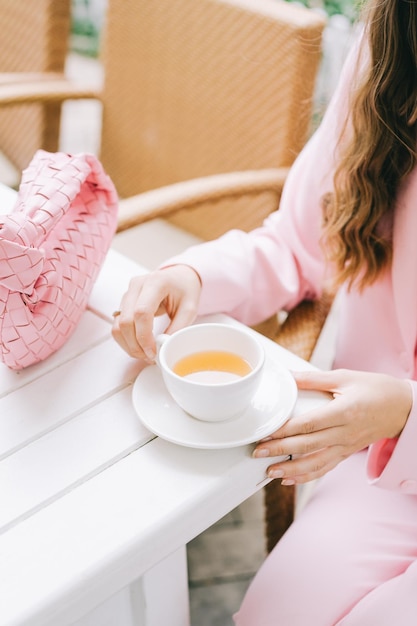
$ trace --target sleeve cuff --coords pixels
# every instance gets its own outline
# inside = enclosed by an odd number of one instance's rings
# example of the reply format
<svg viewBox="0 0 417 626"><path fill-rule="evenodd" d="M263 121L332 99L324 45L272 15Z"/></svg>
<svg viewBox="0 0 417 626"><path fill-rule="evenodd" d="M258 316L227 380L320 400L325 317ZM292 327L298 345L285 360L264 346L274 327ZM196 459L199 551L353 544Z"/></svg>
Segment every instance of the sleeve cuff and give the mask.
<svg viewBox="0 0 417 626"><path fill-rule="evenodd" d="M367 471L369 482L386 489L398 490L404 493L417 494L417 408L416 403L417 381L409 381L412 389L413 397L413 404L406 424L400 436L394 439L384 439L371 445L368 451Z"/></svg>

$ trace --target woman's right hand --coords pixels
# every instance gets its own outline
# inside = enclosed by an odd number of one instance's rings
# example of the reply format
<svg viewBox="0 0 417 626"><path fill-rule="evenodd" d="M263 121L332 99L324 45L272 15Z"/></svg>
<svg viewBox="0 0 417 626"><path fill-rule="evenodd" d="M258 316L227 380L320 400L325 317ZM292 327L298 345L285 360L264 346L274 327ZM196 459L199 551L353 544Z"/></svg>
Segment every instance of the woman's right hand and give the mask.
<svg viewBox="0 0 417 626"><path fill-rule="evenodd" d="M196 271L187 265L172 265L132 279L128 289L121 301L120 310L114 320L112 331L113 337L130 356L143 359L149 362L153 362L156 355L156 348L153 333L153 325L154 317L166 313L170 319L170 323L164 332L171 333L192 323L196 319L201 289L201 280Z"/></svg>

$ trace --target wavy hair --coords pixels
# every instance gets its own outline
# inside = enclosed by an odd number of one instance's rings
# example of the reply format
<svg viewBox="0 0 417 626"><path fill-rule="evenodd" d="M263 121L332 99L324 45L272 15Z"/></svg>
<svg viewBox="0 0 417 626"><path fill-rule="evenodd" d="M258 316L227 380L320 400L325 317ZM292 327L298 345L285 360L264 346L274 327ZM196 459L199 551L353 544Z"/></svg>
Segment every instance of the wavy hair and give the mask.
<svg viewBox="0 0 417 626"><path fill-rule="evenodd" d="M361 79L352 96L349 119L341 136L339 157L334 177L334 191L323 198L324 228L324 242L329 260L335 264L337 285L346 282L350 289L354 283L360 290L374 282L390 263L392 255L392 242L389 230L381 226L393 219L393 207L400 184L416 165L417 123L417 0L371 0L364 12L366 38L369 49L369 59Z"/></svg>

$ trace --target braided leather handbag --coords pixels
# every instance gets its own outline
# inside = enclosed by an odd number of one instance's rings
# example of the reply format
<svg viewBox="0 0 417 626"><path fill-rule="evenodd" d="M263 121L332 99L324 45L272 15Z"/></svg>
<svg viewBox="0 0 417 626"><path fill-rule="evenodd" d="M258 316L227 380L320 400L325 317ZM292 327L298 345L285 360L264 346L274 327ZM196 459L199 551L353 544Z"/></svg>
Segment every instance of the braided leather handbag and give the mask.
<svg viewBox="0 0 417 626"><path fill-rule="evenodd" d="M72 333L87 305L90 293L106 255L116 228L118 204L117 195L113 184L96 158L87 154L70 155L62 153L50 153L39 150L23 174L16 202L11 213L0 217L0 358L9 368L18 370L45 359L62 346Z"/></svg>

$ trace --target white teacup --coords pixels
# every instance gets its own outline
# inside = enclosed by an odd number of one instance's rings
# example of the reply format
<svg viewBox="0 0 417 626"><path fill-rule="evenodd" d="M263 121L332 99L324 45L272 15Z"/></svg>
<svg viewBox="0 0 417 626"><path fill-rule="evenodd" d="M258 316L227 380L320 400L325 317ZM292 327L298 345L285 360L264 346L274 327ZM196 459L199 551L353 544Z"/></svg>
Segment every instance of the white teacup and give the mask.
<svg viewBox="0 0 417 626"><path fill-rule="evenodd" d="M158 361L167 390L181 408L194 417L206 421L220 421L235 417L247 409L259 385L265 360L264 350L254 335L244 329L219 323L204 323L187 327L170 335L163 334L157 337L158 353Z"/></svg>

